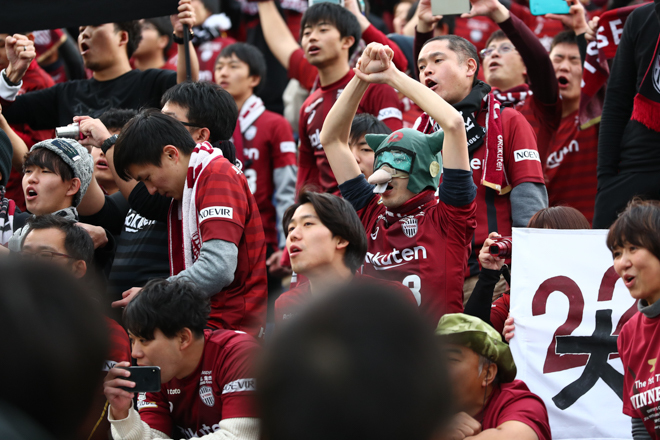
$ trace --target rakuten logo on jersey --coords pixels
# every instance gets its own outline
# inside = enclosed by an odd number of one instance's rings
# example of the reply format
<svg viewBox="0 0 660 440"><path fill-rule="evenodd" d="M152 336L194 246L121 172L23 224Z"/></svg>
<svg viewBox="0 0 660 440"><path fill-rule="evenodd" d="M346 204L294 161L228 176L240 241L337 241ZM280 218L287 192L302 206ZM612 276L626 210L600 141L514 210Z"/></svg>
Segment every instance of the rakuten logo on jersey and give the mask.
<svg viewBox="0 0 660 440"><path fill-rule="evenodd" d="M400 251L397 249L393 249L389 254L382 254L378 252L374 254L367 252L365 259L365 262L373 265L376 270L387 270L404 265L413 260L427 259L427 252L424 246L417 246L413 248L407 248Z"/></svg>
<svg viewBox="0 0 660 440"><path fill-rule="evenodd" d="M567 154L575 152L579 152L579 144L576 140L572 140L569 145L562 148L552 153L548 156L546 164L548 168L556 168L562 163L563 159Z"/></svg>
<svg viewBox="0 0 660 440"><path fill-rule="evenodd" d="M322 149L322 146L320 140L320 130L316 129L315 133L308 135L310 142L312 148L321 149Z"/></svg>
<svg viewBox="0 0 660 440"><path fill-rule="evenodd" d="M219 423L209 426L204 423L197 433L190 428L185 428L177 426L179 429L187 439L197 438L214 433L220 429Z"/></svg>

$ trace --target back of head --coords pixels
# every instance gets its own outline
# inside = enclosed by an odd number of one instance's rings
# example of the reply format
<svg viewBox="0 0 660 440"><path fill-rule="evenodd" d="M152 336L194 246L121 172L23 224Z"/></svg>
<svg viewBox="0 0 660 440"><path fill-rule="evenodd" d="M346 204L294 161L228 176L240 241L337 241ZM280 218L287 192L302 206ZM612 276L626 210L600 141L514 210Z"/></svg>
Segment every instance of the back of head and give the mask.
<svg viewBox="0 0 660 440"><path fill-rule="evenodd" d="M173 145L183 153L187 155L191 154L196 145L190 134L180 122L170 116L166 115L155 109L147 109L142 111L128 122L124 127L115 144L113 158L116 171L119 177L126 180L132 178L128 173L128 168L133 165L144 165L149 164L160 166L164 146Z"/></svg>
<svg viewBox="0 0 660 440"><path fill-rule="evenodd" d="M154 339L154 330L159 329L167 338L173 338L181 330L188 327L196 337L202 337L210 312L210 301L190 280L183 278L172 281L162 279L149 281L140 292L129 304L124 310L123 321L126 328L131 334L150 340Z"/></svg>
<svg viewBox="0 0 660 440"><path fill-rule="evenodd" d="M3 287L0 291L0 331L7 336L2 347L11 360L7 358L0 366L0 375L6 379L0 389L0 400L9 402L32 418L57 438L67 439L72 438L88 411L102 378L101 370L109 348L107 327L95 304L77 281L60 269L40 262L4 259L0 264L0 277Z"/></svg>
<svg viewBox="0 0 660 440"><path fill-rule="evenodd" d="M660 260L660 202L655 200L642 200L638 198L634 198L620 215L610 228L607 238L607 245L610 250L614 250L614 248L622 248L627 243L647 249L651 253Z"/></svg>
<svg viewBox="0 0 660 440"><path fill-rule="evenodd" d="M350 131L349 142L353 143L358 141L362 137L367 134L389 134L393 131L389 127L376 117L368 113L360 113L355 116L352 122Z"/></svg>
<svg viewBox="0 0 660 440"><path fill-rule="evenodd" d="M128 41L126 45L126 49L128 58L131 58L133 54L137 48L142 38L141 31L141 25L138 19L131 21L114 23L115 29L118 31L123 31L127 32L128 36Z"/></svg>
<svg viewBox="0 0 660 440"><path fill-rule="evenodd" d="M351 204L344 199L331 194L314 192L303 190L298 197L298 202L288 208L283 217L283 229L287 235L289 224L297 208L303 204L310 203L313 207L319 219L324 226L329 229L333 236L339 236L349 242L345 252L344 259L345 265L353 271L357 270L363 262L367 251L367 241L364 227Z"/></svg>
<svg viewBox="0 0 660 440"><path fill-rule="evenodd" d="M322 22L329 24L337 28L341 38L348 37L353 37L355 41L353 45L349 48L348 57L350 58L357 48L361 37L361 29L357 18L349 11L340 5L328 2L324 2L314 4L306 10L301 20L300 31L300 36L301 40L306 26L314 26Z"/></svg>
<svg viewBox="0 0 660 440"><path fill-rule="evenodd" d="M338 439L429 440L436 430L442 428L450 412L449 386L444 362L433 338L416 311L399 296L380 287L371 287L361 284L327 296L283 328L268 347L260 369L258 395L261 414L263 437L272 440L334 440Z"/></svg>
<svg viewBox="0 0 660 440"><path fill-rule="evenodd" d="M435 41L447 41L448 47L450 50L456 53L460 62L463 63L467 61L467 59L474 59L476 66L476 70L474 75L473 86L478 80L478 75L480 66L479 55L475 46L471 42L464 38L456 35L442 35L430 39L425 42L424 46Z"/></svg>
<svg viewBox="0 0 660 440"><path fill-rule="evenodd" d="M576 209L568 206L558 206L552 207L544 208L535 213L529 221L527 226L528 228L551 229L591 229L590 223L582 213Z"/></svg>
<svg viewBox="0 0 660 440"><path fill-rule="evenodd" d="M238 118L238 109L232 96L218 85L210 82L202 81L198 82L186 82L178 84L167 90L161 98L161 106L168 102L187 109L187 116L190 124L200 127L207 127L210 132L209 142L213 143L228 140L232 137Z"/></svg>
<svg viewBox="0 0 660 440"><path fill-rule="evenodd" d="M126 123L135 116L137 115L137 111L133 109L123 109L113 108L106 111L99 117L100 121L104 124L107 129L112 132L113 131L120 132Z"/></svg>
<svg viewBox="0 0 660 440"><path fill-rule="evenodd" d="M241 61L247 64L249 68L249 76L256 76L260 78L260 83L254 88L254 93L259 93L263 88L266 82L267 67L265 58L261 51L257 47L247 43L238 42L225 47L218 56L218 58L231 58L233 54Z"/></svg>

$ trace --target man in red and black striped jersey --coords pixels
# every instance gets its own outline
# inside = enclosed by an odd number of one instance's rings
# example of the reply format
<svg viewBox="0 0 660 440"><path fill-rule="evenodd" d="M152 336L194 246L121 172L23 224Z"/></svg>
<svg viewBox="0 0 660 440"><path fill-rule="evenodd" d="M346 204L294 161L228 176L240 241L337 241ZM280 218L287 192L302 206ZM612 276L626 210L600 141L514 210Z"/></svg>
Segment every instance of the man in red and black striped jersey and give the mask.
<svg viewBox="0 0 660 440"><path fill-rule="evenodd" d="M119 136L114 147L114 166L119 177L143 182L151 195L157 193L173 198L168 217L168 239L171 279L186 277L194 281L212 301L212 310L208 325L212 328L226 328L245 331L256 337L263 335L265 324L267 290L265 260L265 239L259 210L243 173L237 167L222 156L222 152L206 142L196 145L186 128L174 118L154 110L145 110L130 121ZM124 293L124 306L138 292L137 288Z"/></svg>
<svg viewBox="0 0 660 440"><path fill-rule="evenodd" d="M460 113L439 96L398 70L391 62L391 51L386 46L371 44L365 49L355 76L328 115L322 131L322 142L344 198L354 206L367 233L368 249L363 268L365 274L399 282L409 287L429 324L435 326L442 315L463 310L462 288L469 247L475 227L476 188L472 180L464 124ZM443 131L428 136L411 129L400 129L389 135L366 135L366 141L375 152L374 173L366 180L348 146L349 129L360 99L371 81L385 83L400 91L436 118ZM436 194L444 161L443 183L439 188L439 198Z"/></svg>
<svg viewBox="0 0 660 440"><path fill-rule="evenodd" d="M412 304L418 305L411 291L397 282L382 280L369 276L356 273L362 264L367 251L367 238L363 227L354 209L345 199L329 194L302 191L299 195L299 201L285 212L283 223L287 237L286 243L292 267L296 274L305 276L305 281L283 293L275 303L275 316L276 324L292 318L313 300L331 291L337 291L348 284L374 284L399 293Z"/></svg>
<svg viewBox="0 0 660 440"><path fill-rule="evenodd" d="M280 267L280 262L285 239L282 230L282 219L284 211L295 202L295 189L297 169L296 162L296 146L290 124L283 116L267 110L261 98L254 93L261 91L266 80L266 59L256 47L246 43L235 43L223 49L215 64L215 82L231 94L238 108L238 122L235 127L232 139L237 149L242 150L243 164L243 171L259 208L266 236L268 275L269 313L272 308L272 302L282 290L282 277L288 272Z"/></svg>
<svg viewBox="0 0 660 440"><path fill-rule="evenodd" d="M590 224L593 220L597 189L598 137L600 122L584 128L580 126L578 115L581 93L582 71L581 53L574 31L566 31L559 34L554 38L550 55L555 69L562 99L562 119L559 129L552 138L549 153L544 166L550 206L566 205L578 209L587 219Z"/></svg>
<svg viewBox="0 0 660 440"><path fill-rule="evenodd" d="M472 251L465 277L465 294L467 298L476 284L479 271L477 253L490 232L497 231L503 236L511 235L511 227L524 227L535 212L547 206L547 197L542 170L542 165L533 129L523 115L513 108L504 108L489 85L476 79L479 67L478 55L474 46L466 40L456 36L451 35L432 38L425 42L419 53L418 62L420 73L420 82L442 97L462 114L467 134L471 169L476 172L472 175L477 188L477 228L472 243ZM416 123L416 128L425 133L432 133L441 129L428 114L423 114ZM471 14L483 13L484 7L476 7L487 0L475 1Z"/></svg>
<svg viewBox="0 0 660 440"><path fill-rule="evenodd" d="M129 371L123 368L131 364L122 363L111 369L105 379L104 392L110 404L108 413L113 439L186 438L256 440L260 431L254 402L255 382L253 372L254 358L259 348L258 341L241 331L205 329L211 307L208 298L190 280L151 280L125 309L124 320L132 341L132 354L139 366L160 366L161 389L157 392L139 393L137 400L137 412L133 407L134 394L118 387L134 388Z"/></svg>

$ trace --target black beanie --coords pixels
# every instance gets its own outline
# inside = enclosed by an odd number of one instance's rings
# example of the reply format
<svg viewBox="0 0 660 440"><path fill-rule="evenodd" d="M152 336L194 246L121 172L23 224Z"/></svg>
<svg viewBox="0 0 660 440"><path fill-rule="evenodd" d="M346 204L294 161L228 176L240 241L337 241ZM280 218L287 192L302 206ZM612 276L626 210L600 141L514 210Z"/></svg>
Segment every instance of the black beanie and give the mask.
<svg viewBox="0 0 660 440"><path fill-rule="evenodd" d="M6 186L9 179L11 169L13 153L13 148L10 140L4 130L0 129L0 173L2 174L2 178L0 180L0 185Z"/></svg>

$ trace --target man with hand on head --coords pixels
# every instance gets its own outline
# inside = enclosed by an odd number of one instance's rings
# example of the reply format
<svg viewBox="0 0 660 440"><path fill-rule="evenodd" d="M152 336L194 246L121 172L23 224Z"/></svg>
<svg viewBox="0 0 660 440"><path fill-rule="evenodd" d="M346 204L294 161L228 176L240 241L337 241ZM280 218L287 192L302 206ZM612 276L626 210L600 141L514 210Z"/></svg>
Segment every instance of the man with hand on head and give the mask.
<svg viewBox="0 0 660 440"><path fill-rule="evenodd" d="M195 281L202 292L212 299L212 312L208 325L212 328L227 328L245 331L256 337L264 335L267 291L265 263L265 238L257 205L243 173L207 142L196 144L184 126L174 118L152 109L141 112L124 127L113 148L113 159L116 172L120 178L143 182L150 195L158 194L172 199L167 220L171 280L186 277ZM123 293L124 299L113 303L115 307L126 306L140 289L135 288ZM97 125L93 130L100 130L88 139L98 144L105 136Z"/></svg>
<svg viewBox="0 0 660 440"><path fill-rule="evenodd" d="M286 211L283 222L287 237L286 241L292 267L296 274L305 276L306 281L283 293L275 303L275 317L276 323L292 318L305 306L313 300L349 284L375 284L399 293L412 304L418 305L410 290L404 287L398 282L382 280L371 276L363 275L357 272L364 261L367 250L367 239L361 222L350 203L339 197L329 194L303 191L298 197L299 201Z"/></svg>
<svg viewBox="0 0 660 440"><path fill-rule="evenodd" d="M124 313L124 322L132 342L132 355L137 361L138 366L160 366L161 388L159 392L139 393L137 400L138 411L132 408L134 394L118 387L134 388L129 371L122 368L131 366L128 362L121 363L109 371L104 384L105 394L110 404L108 414L114 439L200 438L206 440L236 439L241 440L258 440L259 425L253 401L255 382L252 371L259 344L251 337L242 332L229 330L208 330L206 326L210 310L209 299L189 280L152 280L127 306Z"/></svg>
<svg viewBox="0 0 660 440"><path fill-rule="evenodd" d="M516 367L509 346L503 342L500 334L490 326L479 319L462 313L444 315L438 324L435 334L443 343L442 349L448 362L449 382L453 384L455 409L458 411L443 438L450 440L461 440L465 438L504 440L512 439L523 440L551 440L551 434L546 407L541 399L529 390L524 382L514 379L516 375Z"/></svg>
<svg viewBox="0 0 660 440"><path fill-rule="evenodd" d="M463 277L471 238L475 227L475 187L470 169L464 125L460 114L442 98L397 69L391 62L392 51L386 46L371 43L363 53L353 78L328 114L321 135L321 141L344 198L351 203L357 212L368 235L368 244L363 273L403 283L414 295L422 313L433 326L444 313L463 311L462 291ZM372 81L393 86L435 117L443 130L430 136L411 129L400 129L389 135L366 135L366 141L375 152L374 172L367 182L348 145L351 122L364 92ZM444 162L443 182L439 189L439 199L435 196Z"/></svg>

